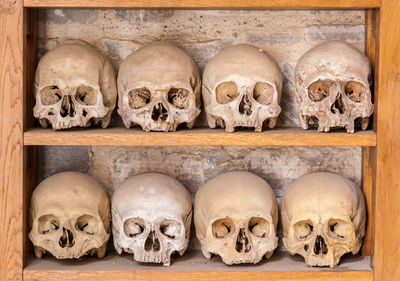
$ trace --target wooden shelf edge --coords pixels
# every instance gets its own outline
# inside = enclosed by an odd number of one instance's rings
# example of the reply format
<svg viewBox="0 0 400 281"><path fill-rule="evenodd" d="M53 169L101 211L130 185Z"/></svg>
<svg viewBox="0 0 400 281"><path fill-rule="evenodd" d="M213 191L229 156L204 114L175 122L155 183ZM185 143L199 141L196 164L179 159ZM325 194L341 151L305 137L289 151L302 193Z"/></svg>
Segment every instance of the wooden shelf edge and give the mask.
<svg viewBox="0 0 400 281"><path fill-rule="evenodd" d="M215 281L226 280L234 281L235 280L252 280L256 281L265 280L274 280L287 281L291 280L304 281L309 281L313 280L318 281L334 280L361 281L373 281L373 271L317 271L313 272L301 271L224 271L175 271L145 270L131 271L127 270L121 271L101 271L87 270L83 271L67 270L62 271L54 270L23 270L23 280L28 281L33 281L46 280L50 281L69 280L96 281L111 280L115 281L130 280L149 280L168 281L211 280Z"/></svg>
<svg viewBox="0 0 400 281"><path fill-rule="evenodd" d="M378 8L381 4L381 0L300 0L274 0L270 1L260 0L245 1L241 0L159 0L146 1L144 0L60 0L56 1L52 0L24 0L24 7L47 8L53 7L54 8L131 8L295 8L299 9L316 8Z"/></svg>
<svg viewBox="0 0 400 281"><path fill-rule="evenodd" d="M200 128L189 130L182 130L175 132L145 132L138 129L111 128L105 129L81 129L69 131L53 131L50 129L41 129L40 128L27 130L24 134L24 146L37 145L84 145L99 146L103 145L122 146L235 146L376 146L376 134L372 131L357 132L353 134L342 132L319 133L314 130L303 130L299 128L289 128L268 130L260 133L247 131L228 133L221 129L216 129Z"/></svg>

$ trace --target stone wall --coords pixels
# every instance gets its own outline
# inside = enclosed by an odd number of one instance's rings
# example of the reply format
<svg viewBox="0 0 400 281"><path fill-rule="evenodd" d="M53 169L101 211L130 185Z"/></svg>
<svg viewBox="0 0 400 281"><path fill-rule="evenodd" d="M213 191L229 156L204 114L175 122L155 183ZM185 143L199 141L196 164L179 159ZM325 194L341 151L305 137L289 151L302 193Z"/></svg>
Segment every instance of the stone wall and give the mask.
<svg viewBox="0 0 400 281"><path fill-rule="evenodd" d="M284 87L282 97L282 110L277 127L300 127L294 100L293 73L295 64L300 56L311 47L326 40L343 39L364 51L365 27L365 11L306 10L270 11L248 10L58 10L40 10L39 15L39 38L38 59L48 50L68 39L82 39L96 47L111 60L117 72L122 60L133 51L143 45L160 40L172 42L188 51L198 63L202 72L207 61L223 47L239 43L249 43L265 49L276 59L284 75ZM210 178L222 172L232 170L247 170L258 174L271 184L279 200L287 185L298 177L311 171L330 171L339 173L361 184L361 148L341 147L332 148L318 147L314 148L304 147L188 147L65 147L39 147L39 158L38 181L56 172L68 170L75 170L91 174L104 184L111 194L126 177L148 171L162 172L177 178L194 194L199 187ZM113 126L124 126L116 114L113 120ZM198 126L206 125L202 115L197 122ZM198 248L196 240L192 239L192 248Z"/></svg>

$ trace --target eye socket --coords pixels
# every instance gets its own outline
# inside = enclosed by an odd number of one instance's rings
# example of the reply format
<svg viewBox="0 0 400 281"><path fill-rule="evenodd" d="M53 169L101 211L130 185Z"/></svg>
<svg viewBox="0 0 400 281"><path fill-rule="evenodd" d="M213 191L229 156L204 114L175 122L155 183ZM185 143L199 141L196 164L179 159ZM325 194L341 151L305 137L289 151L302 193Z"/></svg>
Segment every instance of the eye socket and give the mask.
<svg viewBox="0 0 400 281"><path fill-rule="evenodd" d="M125 235L132 238L144 232L145 228L145 224L143 220L139 218L130 218L124 222L124 231Z"/></svg>
<svg viewBox="0 0 400 281"><path fill-rule="evenodd" d="M364 92L365 92L365 88L364 85L359 82L355 81L351 81L347 83L345 87L345 94L348 98L354 102L361 102L362 97Z"/></svg>
<svg viewBox="0 0 400 281"><path fill-rule="evenodd" d="M150 103L151 98L151 94L149 90L146 88L137 88L139 89L134 89L132 90L128 93L129 105L132 109L138 109L143 107Z"/></svg>
<svg viewBox="0 0 400 281"><path fill-rule="evenodd" d="M160 232L164 235L171 239L175 239L176 237L180 237L181 233L181 224L178 222L174 220L169 220L164 220L160 225Z"/></svg>
<svg viewBox="0 0 400 281"><path fill-rule="evenodd" d="M212 227L212 232L215 238L224 238L229 236L230 234L235 232L235 227L233 221L229 218L222 218L224 219L220 219L213 222Z"/></svg>
<svg viewBox="0 0 400 281"><path fill-rule="evenodd" d="M253 96L256 101L264 105L268 105L272 103L274 94L274 88L269 84L265 82L257 82L253 90Z"/></svg>
<svg viewBox="0 0 400 281"><path fill-rule="evenodd" d="M264 238L269 236L270 234L270 226L269 222L265 219L260 217L252 217L249 222L249 229L251 233L260 238Z"/></svg>
<svg viewBox="0 0 400 281"><path fill-rule="evenodd" d="M40 92L40 95L41 103L46 106L53 105L57 103L61 100L62 95L60 90L58 86L54 85L50 85L52 86L47 86L43 88Z"/></svg>
<svg viewBox="0 0 400 281"><path fill-rule="evenodd" d="M76 222L76 226L75 224L76 229L87 234L92 235L96 234L98 231L98 219L91 215L86 214L81 216L80 216Z"/></svg>
<svg viewBox="0 0 400 281"><path fill-rule="evenodd" d="M337 219L333 219L329 221L328 225L329 229L329 233L331 237L336 238L343 239L348 236L351 231L351 224L345 221Z"/></svg>
<svg viewBox="0 0 400 281"><path fill-rule="evenodd" d="M188 101L189 93L190 92L185 89L181 88L171 88L168 93L168 101L177 108L182 109L186 109L188 105Z"/></svg>
<svg viewBox="0 0 400 281"><path fill-rule="evenodd" d="M238 97L238 90L236 84L232 81L228 82L224 82L218 85L216 89L216 99L219 104L226 104L232 101Z"/></svg>
<svg viewBox="0 0 400 281"><path fill-rule="evenodd" d="M313 224L312 222L307 220L308 221L303 221L297 222L294 226L295 236L299 238L301 240L307 239L310 234L312 234L313 230Z"/></svg>
<svg viewBox="0 0 400 281"><path fill-rule="evenodd" d="M51 214L47 214L49 215L44 215L39 218L38 221L38 229L40 234L46 234L50 233L59 229L59 223L58 219L55 215Z"/></svg>
<svg viewBox="0 0 400 281"><path fill-rule="evenodd" d="M332 82L328 80L319 80L317 81L312 83L308 88L308 95L311 101L317 102L322 100L329 96L329 89L332 85Z"/></svg>
<svg viewBox="0 0 400 281"><path fill-rule="evenodd" d="M96 105L98 97L98 91L93 88L89 86L81 86L77 88L75 97L77 102L83 105L91 106Z"/></svg>

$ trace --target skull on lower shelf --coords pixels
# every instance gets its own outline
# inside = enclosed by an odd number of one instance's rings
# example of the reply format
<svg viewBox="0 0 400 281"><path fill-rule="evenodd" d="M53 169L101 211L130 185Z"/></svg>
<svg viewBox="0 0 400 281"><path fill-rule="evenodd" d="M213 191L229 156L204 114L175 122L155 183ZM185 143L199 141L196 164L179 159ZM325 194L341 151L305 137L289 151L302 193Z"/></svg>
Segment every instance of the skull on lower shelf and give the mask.
<svg viewBox="0 0 400 281"><path fill-rule="evenodd" d="M180 182L169 176L157 173L145 173L127 179L115 192L112 199L113 236L115 249L120 254L124 251L133 254L133 258L138 262L153 263L161 263L166 266L169 266L171 261L171 254L177 252L181 255L183 255L188 245L192 213L192 204L190 194Z"/></svg>
<svg viewBox="0 0 400 281"><path fill-rule="evenodd" d="M87 175L76 172L63 172L48 177L37 186L33 193L30 208L30 223L31 229L29 237L33 244L36 257L41 258L43 254L47 252L59 259L66 259L79 258L88 254L92 255L96 254L99 258L103 258L106 252L107 243L110 236L110 204L108 195L101 185L94 179Z"/></svg>
<svg viewBox="0 0 400 281"><path fill-rule="evenodd" d="M200 241L203 254L208 259L213 254L219 255L225 264L258 263L264 257L270 258L278 244L278 238L276 234L276 230L278 219L278 213L277 202L274 193L268 183L261 178L251 173L235 171L221 174L207 182L196 194L194 219L197 237Z"/></svg>
<svg viewBox="0 0 400 281"><path fill-rule="evenodd" d="M326 266L335 267L343 254L350 252L357 254L361 246L362 240L365 233L366 213L364 198L361 189L348 179L336 174L325 172L314 172L303 176L291 183L287 188L282 200L281 210L282 222L284 234L283 243L292 255L297 254L303 256L307 265L312 266Z"/></svg>

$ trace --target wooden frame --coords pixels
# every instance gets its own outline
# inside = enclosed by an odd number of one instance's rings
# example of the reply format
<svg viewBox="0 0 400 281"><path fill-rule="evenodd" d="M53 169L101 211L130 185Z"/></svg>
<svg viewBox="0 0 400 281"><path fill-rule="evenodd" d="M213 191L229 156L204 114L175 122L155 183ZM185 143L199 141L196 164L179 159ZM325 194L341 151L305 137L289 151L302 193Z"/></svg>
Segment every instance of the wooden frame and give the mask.
<svg viewBox="0 0 400 281"><path fill-rule="evenodd" d="M133 0L0 0L0 203L0 277L5 280L122 280L131 279L150 280L154 279L195 280L242 280L246 279L263 280L267 279L282 280L400 280L400 225L396 222L400 209L400 134L397 122L400 118L400 51L400 41L397 37L400 33L400 0L256 0L252 1L236 0L155 0L151 1ZM25 268L30 247L27 238L27 207L34 181L35 149L31 146L51 144L101 145L262 145L295 146L348 145L363 146L363 185L369 211L368 231L363 248L363 255L372 256L373 271L345 271L341 270L325 271L265 271L237 270L233 268L228 271L208 270L118 270L30 270ZM352 135L343 133L323 134L295 129L269 131L261 134L247 133L226 134L213 130L187 131L169 134L133 132L122 129L93 130L55 133L47 130L32 129L32 117L29 113L34 100L29 93L34 71L36 15L35 8L66 7L82 8L86 7L177 8L367 8L367 52L375 71L375 111L373 130Z"/></svg>

